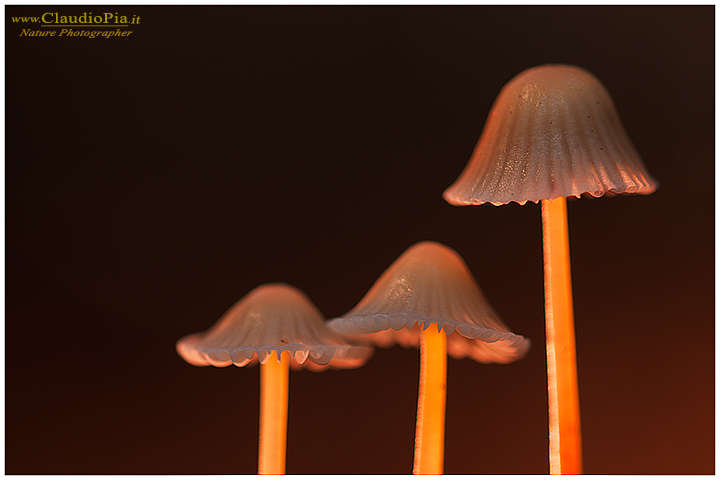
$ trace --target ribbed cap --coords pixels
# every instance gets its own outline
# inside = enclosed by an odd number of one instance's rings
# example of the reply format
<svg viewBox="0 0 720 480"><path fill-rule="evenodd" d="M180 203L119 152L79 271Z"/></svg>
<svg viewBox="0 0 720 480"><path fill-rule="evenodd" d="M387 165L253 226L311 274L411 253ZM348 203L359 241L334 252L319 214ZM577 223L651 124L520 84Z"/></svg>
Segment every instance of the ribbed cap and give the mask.
<svg viewBox="0 0 720 480"><path fill-rule="evenodd" d="M499 206L513 201L521 204L559 197L580 196L585 193L597 197L607 194L636 193L648 194L654 192L658 184L649 174L627 135L608 92L596 77L582 68L565 65L544 65L521 72L503 88L495 102L470 160L457 180L444 192L443 197L451 204L460 205L489 203Z"/></svg>
<svg viewBox="0 0 720 480"><path fill-rule="evenodd" d="M330 328L344 335L369 340L380 346L387 346L398 343L404 346L418 346L420 342L420 328L436 324L434 328L443 329L448 335L448 353L455 358L470 357L482 363L508 363L524 356L530 345L530 341L519 335L511 333L487 300L463 260L458 253L446 246L435 242L421 242L409 248L382 274L359 303L345 315L331 320L328 324Z"/></svg>
<svg viewBox="0 0 720 480"><path fill-rule="evenodd" d="M313 370L323 370L327 368L355 368L364 364L373 353L373 347L348 343L339 335L328 328L321 313L304 293L289 285L280 283L262 285L254 289L232 306L215 325L205 332L188 335L179 340L176 345L177 352L189 363L200 366L212 365L220 367L234 364L239 367L259 362L264 364L272 358L279 359L281 352L289 350L291 357L290 366L295 369L306 368ZM276 356L272 356L272 352L277 352Z"/></svg>

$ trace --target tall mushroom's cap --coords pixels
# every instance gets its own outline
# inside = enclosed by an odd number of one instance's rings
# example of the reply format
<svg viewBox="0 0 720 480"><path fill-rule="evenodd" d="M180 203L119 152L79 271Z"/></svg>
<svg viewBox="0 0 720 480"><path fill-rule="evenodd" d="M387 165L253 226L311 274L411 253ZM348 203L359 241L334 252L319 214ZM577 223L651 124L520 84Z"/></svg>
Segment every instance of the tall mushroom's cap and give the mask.
<svg viewBox="0 0 720 480"><path fill-rule="evenodd" d="M493 106L473 155L458 179L444 192L443 197L451 204L460 205L488 203L499 206L513 201L521 204L559 197L580 196L585 193L598 197L608 193L652 193L658 184L649 174L625 132L611 98L596 76L579 67L564 65L543 65L521 72L503 88Z"/></svg>
<svg viewBox="0 0 720 480"><path fill-rule="evenodd" d="M283 351L289 351L291 356L290 367L296 369L306 368L317 371L329 368L355 368L364 364L373 353L373 347L348 343L339 335L328 328L321 313L303 292L287 284L264 284L254 289L232 306L215 325L205 332L188 335L180 339L176 345L177 352L189 363L199 366L211 365L221 367L233 364L240 367L259 362L264 364L271 358L272 352L277 352L278 360Z"/></svg>
<svg viewBox="0 0 720 480"><path fill-rule="evenodd" d="M353 338L367 339L381 346L388 346L396 342L404 346L417 346L420 342L420 324L427 328L434 323L448 335L448 353L455 358L471 357L477 361L485 363L507 363L525 356L531 342L523 336L512 334L486 299L462 258L453 250L439 243L426 241L415 244L403 253L379 278L359 303L343 317L332 319L329 323L330 328Z"/></svg>

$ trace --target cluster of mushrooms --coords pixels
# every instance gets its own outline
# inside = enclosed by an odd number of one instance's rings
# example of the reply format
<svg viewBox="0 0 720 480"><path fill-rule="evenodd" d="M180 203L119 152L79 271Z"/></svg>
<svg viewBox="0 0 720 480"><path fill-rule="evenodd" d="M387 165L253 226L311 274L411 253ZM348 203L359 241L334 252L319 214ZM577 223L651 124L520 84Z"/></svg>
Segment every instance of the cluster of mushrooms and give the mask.
<svg viewBox="0 0 720 480"><path fill-rule="evenodd" d="M509 363L524 357L531 341L510 331L488 301L461 256L450 247L425 240L408 248L378 279L356 306L344 315L327 321L306 294L285 283L259 285L233 305L211 329L178 340L175 350L189 363L199 366L240 366L261 363L259 474L284 474L289 369L358 368L368 361L376 345L386 347L396 344L420 348L420 380L413 474L441 474L443 470L446 358L471 358L482 363ZM630 193L651 194L657 187L625 132L609 94L597 78L582 68L565 65L544 65L521 72L503 88L493 106L471 158L458 179L442 195L452 205L542 202L550 452L550 474L582 474L579 412L566 205L565 198Z"/></svg>

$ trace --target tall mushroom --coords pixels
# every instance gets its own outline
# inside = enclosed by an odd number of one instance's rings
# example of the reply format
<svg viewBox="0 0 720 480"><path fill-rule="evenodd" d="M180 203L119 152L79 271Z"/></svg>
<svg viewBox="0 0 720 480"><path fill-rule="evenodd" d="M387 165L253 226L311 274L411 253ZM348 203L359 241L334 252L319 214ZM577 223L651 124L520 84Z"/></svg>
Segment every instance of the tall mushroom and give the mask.
<svg viewBox="0 0 720 480"><path fill-rule="evenodd" d="M550 436L550 473L576 474L582 472L580 427L566 206L565 197L588 194L596 198L606 194L638 193L651 194L658 185L649 174L626 134L609 94L597 78L586 70L569 65L545 65L526 70L515 77L502 89L491 110L482 133L470 160L459 177L443 194L445 200L454 205L542 202L545 285L546 327Z"/></svg>
<svg viewBox="0 0 720 480"><path fill-rule="evenodd" d="M406 346L421 346L420 379L413 474L441 474L443 470L446 366L447 353L456 358L470 357L481 363L507 363L523 358L530 345L530 341L511 332L488 302L464 261L455 251L439 243L425 241L411 246L382 274L358 304L344 316L329 320L330 328L346 336L370 341L381 346L389 346L396 343Z"/></svg>
<svg viewBox="0 0 720 480"><path fill-rule="evenodd" d="M259 455L259 474L284 474L287 426L288 368L299 369L304 367L316 371L332 368L355 368L364 364L372 354L373 347L348 343L326 326L323 316L306 295L296 288L286 284L266 284L255 288L231 307L214 326L205 332L188 335L177 341L176 349L180 356L193 365L222 367L234 364L239 367L261 363Z"/></svg>

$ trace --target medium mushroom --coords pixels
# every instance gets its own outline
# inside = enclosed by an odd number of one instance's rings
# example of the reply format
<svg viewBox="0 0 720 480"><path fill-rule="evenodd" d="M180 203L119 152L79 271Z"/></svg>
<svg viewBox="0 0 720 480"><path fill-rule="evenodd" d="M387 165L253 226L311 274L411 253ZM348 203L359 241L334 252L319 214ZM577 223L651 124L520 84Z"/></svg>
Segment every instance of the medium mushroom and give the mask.
<svg viewBox="0 0 720 480"><path fill-rule="evenodd" d="M530 341L519 335L511 333L487 300L462 258L453 250L439 243L426 241L411 246L383 273L357 305L342 317L331 319L328 324L330 328L350 338L367 340L381 346L389 346L396 343L406 346L420 346L420 380L413 474L441 474L443 470L446 366L447 353L456 358L470 357L481 363L507 363L523 358L530 345Z"/></svg>
<svg viewBox="0 0 720 480"><path fill-rule="evenodd" d="M234 364L239 367L260 363L260 403L259 474L284 474L287 426L288 368L320 371L329 368L355 368L364 364L373 353L373 347L349 343L327 327L323 316L306 295L296 288L285 283L259 285L237 302L208 331L185 336L177 342L176 349L180 356L193 365L222 367Z"/></svg>
<svg viewBox="0 0 720 480"><path fill-rule="evenodd" d="M565 197L580 197L583 193L597 198L606 194L640 193L651 194L658 184L649 174L625 132L612 100L604 87L596 77L582 68L566 65L544 65L521 72L502 89L491 110L482 133L470 160L459 177L443 194L447 202L456 205L491 203L496 206L511 203L542 202L546 319L546 345L548 377L550 436L550 473L576 474L582 472L580 426L566 205Z"/></svg>

